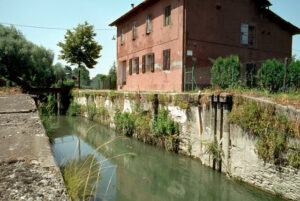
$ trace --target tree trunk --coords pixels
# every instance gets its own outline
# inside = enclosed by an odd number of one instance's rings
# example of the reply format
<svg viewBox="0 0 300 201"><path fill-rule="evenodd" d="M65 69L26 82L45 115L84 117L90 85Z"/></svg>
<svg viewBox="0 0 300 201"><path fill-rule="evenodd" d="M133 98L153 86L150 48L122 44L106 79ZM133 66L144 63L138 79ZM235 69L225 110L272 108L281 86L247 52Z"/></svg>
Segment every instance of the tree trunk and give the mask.
<svg viewBox="0 0 300 201"><path fill-rule="evenodd" d="M80 90L81 85L80 87L81 79L81 75L80 68L80 64L78 64L78 71L79 69L78 74L79 74L78 77L78 87Z"/></svg>

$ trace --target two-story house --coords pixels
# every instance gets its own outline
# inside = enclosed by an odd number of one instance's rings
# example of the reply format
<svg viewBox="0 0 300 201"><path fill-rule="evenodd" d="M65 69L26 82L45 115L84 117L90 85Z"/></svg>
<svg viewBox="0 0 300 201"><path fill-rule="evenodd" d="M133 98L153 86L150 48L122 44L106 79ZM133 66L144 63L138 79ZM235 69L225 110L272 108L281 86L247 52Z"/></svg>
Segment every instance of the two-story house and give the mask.
<svg viewBox="0 0 300 201"><path fill-rule="evenodd" d="M220 56L224 57L233 54L238 55L241 61L245 64L244 71L257 67L253 65L246 66L254 62L274 58L280 58L291 57L293 35L300 33L300 29L278 16L269 9L270 4L268 0L146 0L113 22L109 26L117 26L117 67L118 89L148 91L152 90L169 91L182 91L190 84L187 75L194 68L193 75L198 87L210 86L211 68L214 59Z"/></svg>

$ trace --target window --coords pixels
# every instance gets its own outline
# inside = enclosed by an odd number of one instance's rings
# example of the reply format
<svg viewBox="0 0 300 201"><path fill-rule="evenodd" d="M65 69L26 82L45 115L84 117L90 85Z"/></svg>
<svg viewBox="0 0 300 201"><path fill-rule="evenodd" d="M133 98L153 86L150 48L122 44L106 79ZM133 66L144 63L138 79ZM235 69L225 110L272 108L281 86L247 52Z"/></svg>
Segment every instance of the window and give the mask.
<svg viewBox="0 0 300 201"><path fill-rule="evenodd" d="M151 32L152 27L151 26L151 15L147 15L146 20L146 34L150 34Z"/></svg>
<svg viewBox="0 0 300 201"><path fill-rule="evenodd" d="M136 40L136 22L133 22L132 27L132 40Z"/></svg>
<svg viewBox="0 0 300 201"><path fill-rule="evenodd" d="M129 74L132 75L133 73L138 74L139 74L139 57L135 57L137 58L130 59L129 66Z"/></svg>
<svg viewBox="0 0 300 201"><path fill-rule="evenodd" d="M119 62L118 71L118 85L121 86L126 85L126 61L121 61Z"/></svg>
<svg viewBox="0 0 300 201"><path fill-rule="evenodd" d="M255 26L246 24L241 24L241 44L246 45L254 45L255 41Z"/></svg>
<svg viewBox="0 0 300 201"><path fill-rule="evenodd" d="M124 28L122 28L121 31L121 45L124 45Z"/></svg>
<svg viewBox="0 0 300 201"><path fill-rule="evenodd" d="M165 6L165 13L164 24L165 26L169 26L171 23L171 6L167 6L166 8Z"/></svg>
<svg viewBox="0 0 300 201"><path fill-rule="evenodd" d="M142 71L143 73L148 72L154 72L155 70L155 58L154 54L147 54L149 55L145 55L143 56L142 67Z"/></svg>
<svg viewBox="0 0 300 201"><path fill-rule="evenodd" d="M166 49L168 50L164 50L163 53L163 70L170 70L170 49Z"/></svg>

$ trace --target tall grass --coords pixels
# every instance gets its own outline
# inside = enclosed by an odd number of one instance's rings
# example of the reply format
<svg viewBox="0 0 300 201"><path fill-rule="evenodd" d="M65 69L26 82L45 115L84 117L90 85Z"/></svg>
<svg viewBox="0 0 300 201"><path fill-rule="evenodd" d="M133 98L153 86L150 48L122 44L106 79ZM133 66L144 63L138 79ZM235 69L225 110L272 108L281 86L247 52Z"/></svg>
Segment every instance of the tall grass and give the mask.
<svg viewBox="0 0 300 201"><path fill-rule="evenodd" d="M75 149L72 159L65 165L61 166L61 171L71 200L91 200L93 197L96 201L98 188L98 184L101 179L101 170L103 167L104 162L115 158L122 157L128 155L135 156L135 153L128 153L120 154L115 156L109 157L100 161L97 161L95 154L105 146L118 140L128 139L124 137L117 137L103 144L95 149L92 153L88 155L83 158L77 159L75 157L77 151L78 145ZM110 184L109 183L107 187L108 189Z"/></svg>

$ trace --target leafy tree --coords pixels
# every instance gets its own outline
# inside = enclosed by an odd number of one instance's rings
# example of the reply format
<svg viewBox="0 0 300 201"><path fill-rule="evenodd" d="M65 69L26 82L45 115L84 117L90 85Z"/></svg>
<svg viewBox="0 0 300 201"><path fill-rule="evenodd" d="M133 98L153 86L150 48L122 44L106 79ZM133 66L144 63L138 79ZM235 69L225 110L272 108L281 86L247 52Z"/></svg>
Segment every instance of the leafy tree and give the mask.
<svg viewBox="0 0 300 201"><path fill-rule="evenodd" d="M22 33L12 26L11 27L7 27L0 25L0 75L22 87L24 90L29 90L33 87L49 87L53 83L54 79L52 68L51 68L54 56L53 52L42 47L36 45L26 40Z"/></svg>
<svg viewBox="0 0 300 201"><path fill-rule="evenodd" d="M56 63L53 67L53 72L55 79L56 83L60 81L64 81L62 80L66 79L66 70L61 63Z"/></svg>
<svg viewBox="0 0 300 201"><path fill-rule="evenodd" d="M260 70L259 68L258 75L258 80L260 87L266 89L272 92L276 92L277 91L282 87L284 76L284 64L275 59L271 60L267 60L262 66Z"/></svg>
<svg viewBox="0 0 300 201"><path fill-rule="evenodd" d="M89 84L90 80L90 78L89 71L85 68L81 66L80 69L78 68L73 69L72 74L75 78L76 77L79 75L79 70L80 72L82 85L88 86L87 85Z"/></svg>
<svg viewBox="0 0 300 201"><path fill-rule="evenodd" d="M111 81L111 89L116 89L116 83L117 79L116 70L116 63L114 62L109 71L109 75L108 76L110 77Z"/></svg>
<svg viewBox="0 0 300 201"><path fill-rule="evenodd" d="M234 55L231 55L230 57L224 58L221 57L217 58L213 65L212 70L211 68L212 76L211 81L213 86L217 86L223 89L236 86L241 82L241 67L242 65L240 61L239 62L239 57Z"/></svg>
<svg viewBox="0 0 300 201"><path fill-rule="evenodd" d="M60 42L58 45L61 49L61 53L60 58L65 60L68 63L72 65L77 65L79 69L78 73L79 81L79 89L80 87L80 75L81 69L89 68L93 68L97 63L96 59L100 58L100 51L102 50L102 46L97 43L93 38L97 35L94 31L94 27L86 22L83 24L79 24L73 31L67 30L64 43Z"/></svg>

